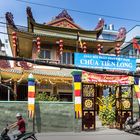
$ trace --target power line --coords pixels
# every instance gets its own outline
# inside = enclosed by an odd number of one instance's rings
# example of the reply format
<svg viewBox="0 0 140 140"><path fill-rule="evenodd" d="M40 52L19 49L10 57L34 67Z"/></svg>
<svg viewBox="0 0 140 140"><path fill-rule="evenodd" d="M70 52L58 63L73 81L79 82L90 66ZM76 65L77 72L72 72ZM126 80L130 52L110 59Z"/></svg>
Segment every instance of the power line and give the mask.
<svg viewBox="0 0 140 140"><path fill-rule="evenodd" d="M19 27L29 29L25 26L21 25L16 25L16 24L14 25ZM102 40L109 41L115 41L117 40L104 39ZM4 22L0 22L0 24L2 24L11 25L9 24ZM13 34L9 34L4 32L0 32L2 34L12 35ZM22 38L23 38L30 39L28 38L24 36L25 37L19 36ZM126 42L124 40L124 43L131 43L133 42L128 42L130 41ZM13 29L10 27L9 27L9 28ZM69 35L68 33L67 35ZM4 28L4 27L3 26L3 28ZM20 29L19 30L20 32ZM23 30L24 30L24 29L23 28Z"/></svg>
<svg viewBox="0 0 140 140"><path fill-rule="evenodd" d="M116 19L129 21L136 22L140 22L140 20L139 20L128 18L119 17L107 15L95 13L84 11L72 9L61 7L51 5L38 3L26 1L27 0L16 0L16 1L24 3L28 3L29 4L41 6L53 8L58 9L64 10L65 9L71 11L80 13L85 14L91 15L104 17Z"/></svg>
<svg viewBox="0 0 140 140"><path fill-rule="evenodd" d="M125 75L137 77L140 77L140 74L138 74L135 72L128 72L124 71L118 72L120 71L115 71L103 70L97 69L91 68L93 69L89 68L80 67L73 65L59 64L44 62L40 61L42 60L37 60L21 57L16 57L6 56L0 55L0 60L8 60L19 61L23 61L28 62L34 64L46 66L50 66L62 68L80 70L84 70L90 72L92 72L100 74L105 74L120 75Z"/></svg>
<svg viewBox="0 0 140 140"><path fill-rule="evenodd" d="M0 34L3 34L12 36L13 35L5 32L1 32L0 30ZM111 42L110 42L111 44L114 40L115 43L116 40L103 39L103 41L113 41ZM21 38L24 38L30 40L29 38L24 36L20 35ZM122 43L133 43L131 42L125 42L125 41ZM96 40L99 41L101 40ZM36 36L37 36L37 35L36 34ZM46 34L46 36L47 36L47 35Z"/></svg>

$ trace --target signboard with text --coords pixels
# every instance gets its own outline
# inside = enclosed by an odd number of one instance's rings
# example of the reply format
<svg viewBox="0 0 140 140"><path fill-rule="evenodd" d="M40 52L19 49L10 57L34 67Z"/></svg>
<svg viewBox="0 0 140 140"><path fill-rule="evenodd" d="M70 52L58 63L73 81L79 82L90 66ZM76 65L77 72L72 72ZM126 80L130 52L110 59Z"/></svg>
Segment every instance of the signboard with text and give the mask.
<svg viewBox="0 0 140 140"><path fill-rule="evenodd" d="M114 56L102 55L88 54L78 53L74 53L74 65L78 67L91 68L105 69L112 70L122 70L134 72L136 71L136 58L129 58Z"/></svg>

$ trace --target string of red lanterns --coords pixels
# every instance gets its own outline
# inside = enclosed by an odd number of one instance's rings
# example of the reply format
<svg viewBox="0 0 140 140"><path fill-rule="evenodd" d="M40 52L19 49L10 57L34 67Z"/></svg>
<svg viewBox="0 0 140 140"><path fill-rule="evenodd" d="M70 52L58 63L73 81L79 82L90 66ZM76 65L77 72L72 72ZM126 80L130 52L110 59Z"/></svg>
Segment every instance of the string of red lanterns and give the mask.
<svg viewBox="0 0 140 140"><path fill-rule="evenodd" d="M62 55L63 53L63 40L59 40L59 54Z"/></svg>
<svg viewBox="0 0 140 140"><path fill-rule="evenodd" d="M82 50L83 48L83 53L86 53L87 51L87 46L86 42L83 42L83 46Z"/></svg>
<svg viewBox="0 0 140 140"><path fill-rule="evenodd" d="M16 52L17 40L17 36L16 32L12 32L12 37L13 43L14 53L14 57L16 57Z"/></svg>
<svg viewBox="0 0 140 140"><path fill-rule="evenodd" d="M116 56L119 56L120 54L120 43L117 43L115 48L115 52Z"/></svg>
<svg viewBox="0 0 140 140"><path fill-rule="evenodd" d="M40 48L41 42L40 41L40 37L37 37L37 52L39 53L40 52Z"/></svg>
<svg viewBox="0 0 140 140"><path fill-rule="evenodd" d="M98 54L104 53L103 52L103 46L100 44L98 44L97 47Z"/></svg>

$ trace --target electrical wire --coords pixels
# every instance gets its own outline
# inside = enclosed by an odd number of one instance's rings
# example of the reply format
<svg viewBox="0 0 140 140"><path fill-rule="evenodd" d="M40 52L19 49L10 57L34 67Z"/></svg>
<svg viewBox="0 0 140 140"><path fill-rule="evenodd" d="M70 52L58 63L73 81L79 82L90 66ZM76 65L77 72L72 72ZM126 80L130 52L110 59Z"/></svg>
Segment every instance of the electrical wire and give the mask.
<svg viewBox="0 0 140 140"><path fill-rule="evenodd" d="M16 1L24 3L28 3L29 4L41 6L53 8L57 9L61 9L61 10L65 9L71 11L80 13L85 14L91 15L104 17L116 19L129 21L136 22L140 22L140 20L133 19L129 18L118 17L107 15L95 13L83 11L72 9L61 7L50 5L38 3L26 1L27 0L16 0Z"/></svg>
<svg viewBox="0 0 140 140"><path fill-rule="evenodd" d="M112 42L117 40L111 40L111 39L101 39L102 41L112 41ZM11 36L13 34L5 33L5 32L0 32L0 34L10 35ZM24 38L29 40L31 40L28 38L24 36L20 35L21 38ZM126 42L125 40L123 43L132 43L131 41L128 41ZM21 27L26 27L27 28L26 26L21 26ZM13 29L10 26L9 28ZM70 35L65 33L66 35ZM20 31L20 29L18 29ZM33 33L34 35L35 33ZM27 30L26 33L27 33ZM46 35L46 36L48 36ZM110 43L112 43L110 42ZM1 22L0 22L1 23ZM4 24L4 23L3 24ZM6 23L5 23L6 24ZM15 26L16 26L16 25ZM36 35L37 36L37 35ZM100 39L100 38L99 38Z"/></svg>
<svg viewBox="0 0 140 140"><path fill-rule="evenodd" d="M97 69L91 68L93 69L89 68L79 67L74 65L58 64L53 63L43 62L40 60L35 60L27 58L21 57L16 57L6 56L0 55L0 60L8 60L19 61L23 61L28 62L34 64L46 66L51 66L61 68L71 69L80 70L84 70L88 72L92 72L100 74L105 74L120 75L125 75L137 77L140 77L140 74L139 74L135 72L119 71L114 71L102 69L100 70L101 69Z"/></svg>

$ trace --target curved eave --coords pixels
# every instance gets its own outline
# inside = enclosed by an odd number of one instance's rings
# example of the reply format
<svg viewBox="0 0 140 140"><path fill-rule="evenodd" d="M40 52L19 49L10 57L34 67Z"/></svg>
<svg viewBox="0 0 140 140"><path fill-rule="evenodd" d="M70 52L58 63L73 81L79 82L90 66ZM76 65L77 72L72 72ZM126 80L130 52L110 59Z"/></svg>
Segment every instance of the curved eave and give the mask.
<svg viewBox="0 0 140 140"><path fill-rule="evenodd" d="M17 37L18 39L17 43L17 47L19 51L19 56L22 57L31 58L32 50L32 44L33 38L33 34L28 32L23 32L18 29L14 28L10 25L7 25L7 30L10 43L10 44L12 51L13 54L14 50L12 36L12 32L16 32Z"/></svg>
<svg viewBox="0 0 140 140"><path fill-rule="evenodd" d="M97 45L98 44L102 44L103 46L107 46L105 45L109 46L113 46L117 44L118 43L120 43L121 46L124 42L125 38L122 39L114 40L115 41L102 40L103 39L96 40Z"/></svg>
<svg viewBox="0 0 140 140"><path fill-rule="evenodd" d="M60 37L55 36L56 35L52 36L47 36L47 38L45 34L38 34L22 31L21 31L17 29L13 29L9 28L11 34L13 32L11 31L16 31L18 39L19 39L19 51L20 49L19 55L20 57L24 57L31 58L32 50L32 43L33 39L34 39L38 36L40 36L42 44L44 42L45 44L46 39L51 43L55 43ZM104 47L105 45L104 50L106 51L112 49L114 49L117 43L120 43L120 46L124 41L124 39L114 41L102 40L101 39L97 40L94 38L89 38L91 37L85 38L87 37L82 37L81 39L86 42L88 47L90 48L94 48L96 49L98 44L102 44ZM67 38L66 36L60 38L62 38L64 41L64 45L75 46L76 48L76 40L77 38L75 34L72 39L71 37ZM12 44L12 38L10 35L10 44ZM13 51L13 45L11 45L12 49ZM27 40L28 38L28 42Z"/></svg>
<svg viewBox="0 0 140 140"><path fill-rule="evenodd" d="M124 43L124 39L120 39L118 40L112 41L102 40L98 40L94 43L96 47L99 43L100 44L104 47L104 53L110 53L108 52L113 53L114 50L118 42L120 45L120 46Z"/></svg>
<svg viewBox="0 0 140 140"><path fill-rule="evenodd" d="M101 31L102 33L102 28L100 28L96 30L90 30L76 29L67 28L52 26L46 25L34 22L32 19L29 19L30 21L34 26L35 27L37 27L43 30L46 29L57 30L61 32L62 31L68 32L66 31L73 33L78 33L78 32L82 34L94 34L98 35Z"/></svg>

